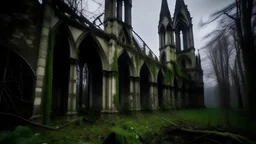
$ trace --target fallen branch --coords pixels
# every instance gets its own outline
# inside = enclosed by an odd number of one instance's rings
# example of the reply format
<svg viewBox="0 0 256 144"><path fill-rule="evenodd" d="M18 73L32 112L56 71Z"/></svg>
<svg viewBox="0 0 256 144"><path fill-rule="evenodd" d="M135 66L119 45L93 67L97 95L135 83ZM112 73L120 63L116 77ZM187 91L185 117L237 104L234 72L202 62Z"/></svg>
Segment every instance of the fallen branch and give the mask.
<svg viewBox="0 0 256 144"><path fill-rule="evenodd" d="M52 127L48 126L35 123L21 117L17 115L9 113L2 113L1 111L0 115L4 115L13 117L17 118L22 121L26 123L30 124L34 126L44 128L50 130L59 130L67 126L76 121L77 120L74 120L63 125L55 127Z"/></svg>
<svg viewBox="0 0 256 144"><path fill-rule="evenodd" d="M205 134L187 143L187 144L191 144L194 143L199 140L206 137L207 136L211 135L207 133L208 134Z"/></svg>
<svg viewBox="0 0 256 144"><path fill-rule="evenodd" d="M160 119L162 119L179 128L179 130L186 132L192 133L205 134L209 134L217 136L226 137L227 137L237 142L244 144L244 143L248 144L253 143L253 142L242 136L235 134L227 132L210 131L208 130L199 130L189 129L183 128L172 122L167 120L168 119L162 118Z"/></svg>

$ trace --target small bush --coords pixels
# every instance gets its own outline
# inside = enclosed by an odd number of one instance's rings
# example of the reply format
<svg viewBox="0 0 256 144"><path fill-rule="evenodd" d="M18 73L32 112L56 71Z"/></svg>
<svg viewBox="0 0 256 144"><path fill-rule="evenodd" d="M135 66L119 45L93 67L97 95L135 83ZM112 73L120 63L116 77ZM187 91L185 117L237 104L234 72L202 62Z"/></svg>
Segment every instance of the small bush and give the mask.
<svg viewBox="0 0 256 144"><path fill-rule="evenodd" d="M39 138L38 134L33 134L33 133L30 128L21 126L19 126L12 132L8 131L6 132L2 132L0 135L0 144L39 144Z"/></svg>

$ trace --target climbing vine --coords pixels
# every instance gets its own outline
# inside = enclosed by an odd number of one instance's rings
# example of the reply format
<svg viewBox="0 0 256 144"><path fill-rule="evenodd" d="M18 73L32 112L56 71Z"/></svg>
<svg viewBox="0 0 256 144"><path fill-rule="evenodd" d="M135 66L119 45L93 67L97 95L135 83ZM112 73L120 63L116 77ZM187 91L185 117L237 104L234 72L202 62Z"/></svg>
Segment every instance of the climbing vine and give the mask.
<svg viewBox="0 0 256 144"><path fill-rule="evenodd" d="M173 62L173 68L176 76L181 77L182 77L182 72L180 66L177 62Z"/></svg>
<svg viewBox="0 0 256 144"><path fill-rule="evenodd" d="M170 84L172 81L174 77L174 73L173 70L169 69L171 68L168 68L164 69L165 78L165 82L166 84Z"/></svg>
<svg viewBox="0 0 256 144"><path fill-rule="evenodd" d="M120 110L119 95L119 83L118 68L118 51L116 47L114 53L113 64L114 76L116 84L115 83L116 88L116 92L114 96L114 103L118 111L119 110Z"/></svg>
<svg viewBox="0 0 256 144"><path fill-rule="evenodd" d="M48 48L47 61L46 66L45 85L45 89L43 97L43 124L48 125L50 124L51 104L52 106L52 88L53 70L53 51L55 42L55 38L56 34L54 31L51 31L49 35Z"/></svg>
<svg viewBox="0 0 256 144"><path fill-rule="evenodd" d="M137 70L139 68L140 62L139 56L136 54L135 56L136 68Z"/></svg>
<svg viewBox="0 0 256 144"><path fill-rule="evenodd" d="M157 68L155 64L153 63L149 63L150 68L154 76L156 76L157 72Z"/></svg>

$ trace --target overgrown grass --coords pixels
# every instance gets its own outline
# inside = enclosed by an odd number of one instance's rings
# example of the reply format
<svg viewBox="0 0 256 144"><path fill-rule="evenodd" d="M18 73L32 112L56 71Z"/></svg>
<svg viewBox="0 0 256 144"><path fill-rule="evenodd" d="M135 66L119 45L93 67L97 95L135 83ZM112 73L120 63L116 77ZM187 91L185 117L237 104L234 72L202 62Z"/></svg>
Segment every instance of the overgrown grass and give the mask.
<svg viewBox="0 0 256 144"><path fill-rule="evenodd" d="M226 117L225 112L218 109L198 109L194 110L169 111L165 112L141 113L132 114L131 116L111 115L105 115L100 119L93 123L81 122L70 125L64 128L59 131L49 131L34 129L35 132L41 133L41 141L49 144L74 143L74 144L84 142L98 143L102 143L105 138L114 130L119 129L129 132L129 134L133 134L136 138L141 137L139 138L145 139L146 137L155 133L160 133L162 127L170 125L169 121L170 122L179 123L182 121L195 127L205 129L210 125L211 126L226 128L227 126L227 121ZM256 127L256 122L251 122L244 116L243 116L236 111L227 111L229 122L229 128L237 130L254 130Z"/></svg>

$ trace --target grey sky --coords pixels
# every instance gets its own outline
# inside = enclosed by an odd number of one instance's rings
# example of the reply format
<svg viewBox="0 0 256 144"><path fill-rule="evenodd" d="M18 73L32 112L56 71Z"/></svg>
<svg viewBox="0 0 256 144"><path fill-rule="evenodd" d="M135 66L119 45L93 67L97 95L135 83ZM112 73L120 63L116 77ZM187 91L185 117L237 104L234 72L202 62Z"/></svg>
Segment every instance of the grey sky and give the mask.
<svg viewBox="0 0 256 144"><path fill-rule="evenodd" d="M133 28L143 39L157 56L159 56L158 48L159 46L159 40L157 28L158 24L160 11L161 3L162 0L133 0L133 13L132 18ZM200 19L207 20L210 14L214 12L219 9L220 9L229 4L232 0L185 0L185 2L188 6L188 10L189 10L191 15L193 18L193 25L195 45L195 48L199 49L201 47L206 43L202 40L203 36L215 28L216 24L214 23L210 25L205 28L201 29L198 26ZM169 8L172 16L173 16L175 5L176 0L168 0Z"/></svg>

